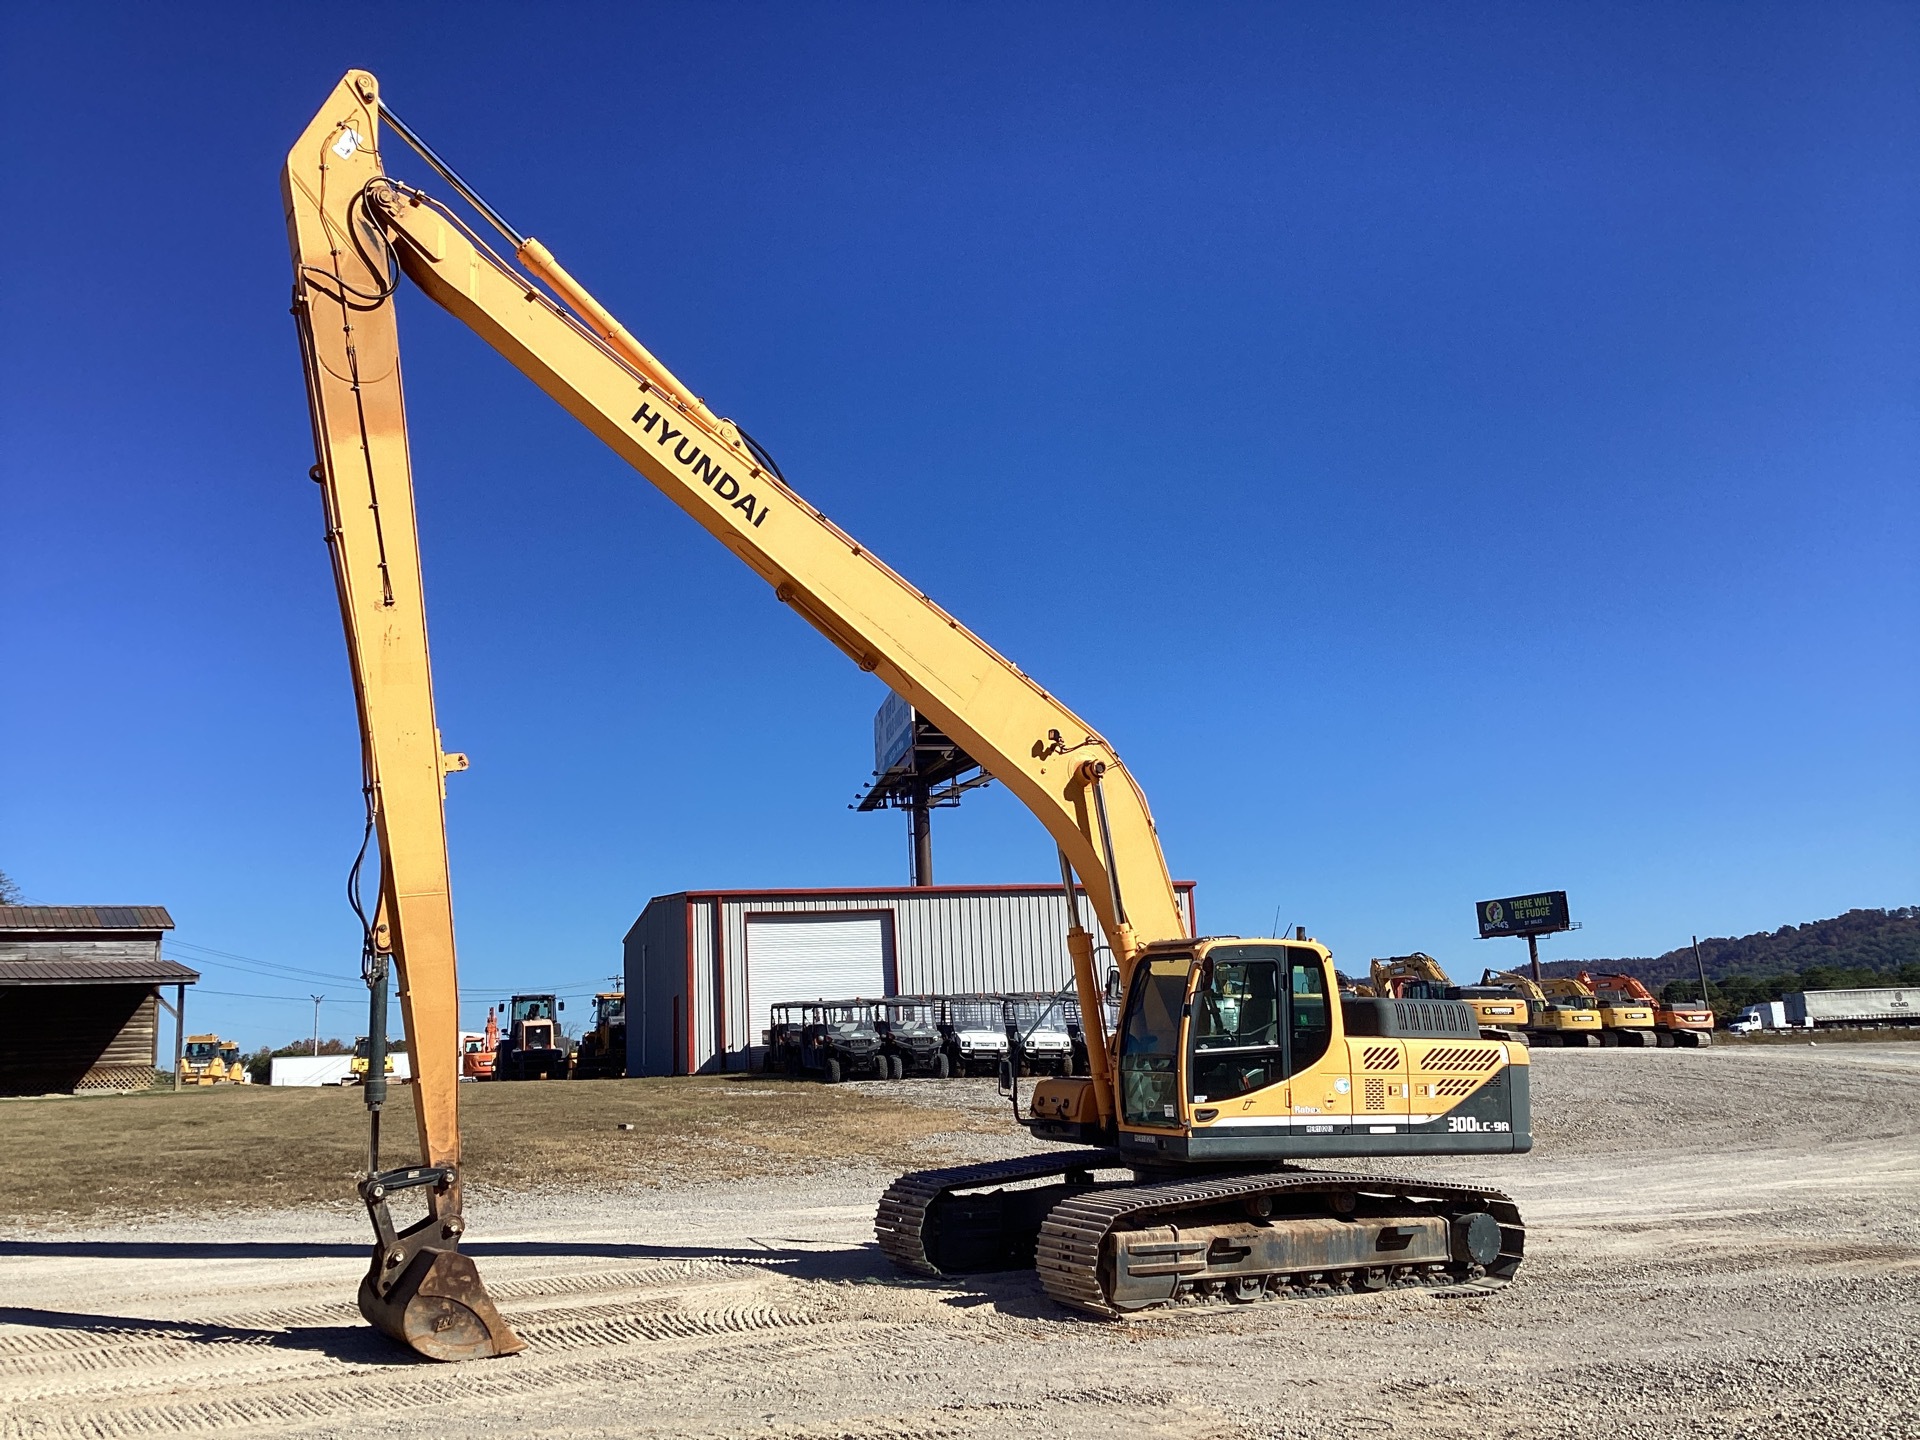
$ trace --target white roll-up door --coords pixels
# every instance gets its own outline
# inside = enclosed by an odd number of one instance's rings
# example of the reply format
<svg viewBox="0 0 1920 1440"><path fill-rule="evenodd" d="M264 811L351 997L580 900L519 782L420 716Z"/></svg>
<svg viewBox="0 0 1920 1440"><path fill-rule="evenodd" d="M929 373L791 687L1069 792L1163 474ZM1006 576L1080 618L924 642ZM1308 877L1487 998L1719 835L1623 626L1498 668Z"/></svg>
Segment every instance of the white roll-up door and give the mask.
<svg viewBox="0 0 1920 1440"><path fill-rule="evenodd" d="M879 997L885 993L885 917L880 915L847 915L828 913L748 916L746 932L748 1003L752 1021L749 1044L760 1045L772 1005L788 1001Z"/></svg>

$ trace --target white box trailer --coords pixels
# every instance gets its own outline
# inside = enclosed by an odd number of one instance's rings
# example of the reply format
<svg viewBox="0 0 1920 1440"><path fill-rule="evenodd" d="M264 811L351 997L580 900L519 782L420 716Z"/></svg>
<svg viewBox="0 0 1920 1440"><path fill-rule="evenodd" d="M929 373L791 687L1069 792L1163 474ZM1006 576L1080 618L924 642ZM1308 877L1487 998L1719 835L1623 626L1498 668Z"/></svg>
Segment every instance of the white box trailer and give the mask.
<svg viewBox="0 0 1920 1440"><path fill-rule="evenodd" d="M1793 1027L1847 1026L1920 1023L1920 987L1877 987L1796 992L1785 997L1786 1024Z"/></svg>
<svg viewBox="0 0 1920 1440"><path fill-rule="evenodd" d="M324 1056L274 1056L271 1062L270 1085L277 1086L318 1087L351 1083L351 1054ZM392 1081L401 1082L411 1079L410 1056L404 1053L392 1054Z"/></svg>

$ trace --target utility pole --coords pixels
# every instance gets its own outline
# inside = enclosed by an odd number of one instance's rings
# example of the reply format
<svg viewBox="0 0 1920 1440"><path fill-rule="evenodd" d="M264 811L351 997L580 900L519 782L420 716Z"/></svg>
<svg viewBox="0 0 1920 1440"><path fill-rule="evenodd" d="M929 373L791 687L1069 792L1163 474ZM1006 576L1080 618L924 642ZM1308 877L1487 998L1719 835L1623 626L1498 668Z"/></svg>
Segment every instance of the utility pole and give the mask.
<svg viewBox="0 0 1920 1440"><path fill-rule="evenodd" d="M320 1006L325 997L321 994L310 995L314 1005L314 1013L311 1052L312 1056L318 1056L318 1026Z"/></svg>

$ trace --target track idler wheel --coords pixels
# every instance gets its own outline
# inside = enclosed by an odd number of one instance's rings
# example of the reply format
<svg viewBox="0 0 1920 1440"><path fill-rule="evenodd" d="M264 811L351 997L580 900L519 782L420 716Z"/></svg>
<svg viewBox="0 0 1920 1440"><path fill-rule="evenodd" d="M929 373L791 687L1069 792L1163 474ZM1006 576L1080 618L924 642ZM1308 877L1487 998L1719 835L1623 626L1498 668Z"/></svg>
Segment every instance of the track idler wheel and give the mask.
<svg viewBox="0 0 1920 1440"><path fill-rule="evenodd" d="M471 1258L452 1250L424 1249L414 1256L401 1278L381 1297L372 1274L363 1279L358 1296L359 1309L369 1322L391 1338L424 1358L447 1362L503 1356L524 1350L525 1344L497 1312Z"/></svg>

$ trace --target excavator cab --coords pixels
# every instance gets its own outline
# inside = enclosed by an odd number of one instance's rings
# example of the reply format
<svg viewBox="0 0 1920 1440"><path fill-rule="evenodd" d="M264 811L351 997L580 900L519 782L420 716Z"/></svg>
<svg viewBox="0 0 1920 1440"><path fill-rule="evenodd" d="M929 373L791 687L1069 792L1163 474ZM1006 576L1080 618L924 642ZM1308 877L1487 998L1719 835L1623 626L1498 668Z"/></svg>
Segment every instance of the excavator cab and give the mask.
<svg viewBox="0 0 1920 1440"><path fill-rule="evenodd" d="M1226 939L1156 943L1146 947L1134 965L1119 1024L1113 1060L1116 1115L1111 1130L1101 1124L1094 1080L1051 1078L1036 1086L1028 1123L1042 1138L1118 1146L1131 1162L1149 1166L1277 1161L1307 1156L1435 1154L1442 1135L1449 1150L1524 1151L1529 1143L1524 1044L1484 1038L1471 1007L1456 1000L1343 994L1328 951L1316 942Z"/></svg>

